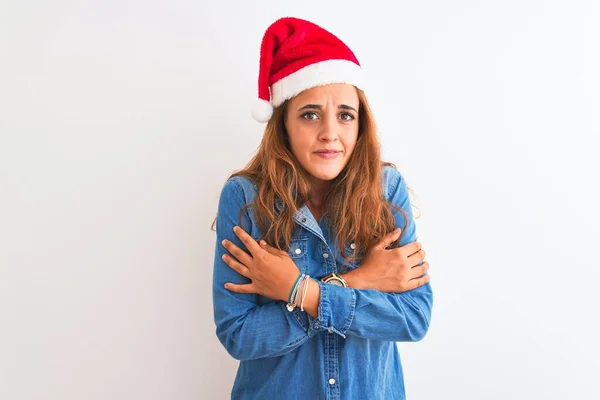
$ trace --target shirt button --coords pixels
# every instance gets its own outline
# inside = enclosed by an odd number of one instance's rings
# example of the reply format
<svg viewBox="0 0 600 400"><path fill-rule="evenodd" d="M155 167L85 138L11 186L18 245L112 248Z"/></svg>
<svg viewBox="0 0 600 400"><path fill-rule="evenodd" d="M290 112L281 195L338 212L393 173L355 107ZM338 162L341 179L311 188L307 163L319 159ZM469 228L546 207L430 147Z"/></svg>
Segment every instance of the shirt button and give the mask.
<svg viewBox="0 0 600 400"><path fill-rule="evenodd" d="M326 260L329 256L329 254L328 253L324 253L323 256Z"/></svg>
<svg viewBox="0 0 600 400"><path fill-rule="evenodd" d="M306 218L303 217L301 220L303 223L306 222Z"/></svg>
<svg viewBox="0 0 600 400"><path fill-rule="evenodd" d="M296 248L298 249L294 249L296 250L294 251L296 255L300 255L302 252L303 251L299 248Z"/></svg>
<svg viewBox="0 0 600 400"><path fill-rule="evenodd" d="M332 334L334 332L330 329L327 330L329 334Z"/></svg>
<svg viewBox="0 0 600 400"><path fill-rule="evenodd" d="M330 380L329 378L329 383L330 385L334 385L336 383L335 379L331 378Z"/></svg>
<svg viewBox="0 0 600 400"><path fill-rule="evenodd" d="M355 243L351 243L350 246L350 248L354 250L356 247Z"/></svg>

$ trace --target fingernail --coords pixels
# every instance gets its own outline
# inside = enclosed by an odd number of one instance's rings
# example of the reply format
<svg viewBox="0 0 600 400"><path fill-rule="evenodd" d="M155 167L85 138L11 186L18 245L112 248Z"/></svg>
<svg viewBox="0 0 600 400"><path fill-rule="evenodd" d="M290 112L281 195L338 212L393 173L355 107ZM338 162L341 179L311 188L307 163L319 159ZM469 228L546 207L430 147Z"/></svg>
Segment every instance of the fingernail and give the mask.
<svg viewBox="0 0 600 400"><path fill-rule="evenodd" d="M233 228L234 233L235 232L237 232L237 228L239 227L235 226Z"/></svg>
<svg viewBox="0 0 600 400"><path fill-rule="evenodd" d="M225 238L224 241L223 239L221 243L224 247L225 246L227 241L226 240Z"/></svg>
<svg viewBox="0 0 600 400"><path fill-rule="evenodd" d="M224 286L225 288L229 288L230 284L229 286L229 283L225 283Z"/></svg>
<svg viewBox="0 0 600 400"><path fill-rule="evenodd" d="M268 244L263 240L261 240L260 243L262 246L266 246Z"/></svg>

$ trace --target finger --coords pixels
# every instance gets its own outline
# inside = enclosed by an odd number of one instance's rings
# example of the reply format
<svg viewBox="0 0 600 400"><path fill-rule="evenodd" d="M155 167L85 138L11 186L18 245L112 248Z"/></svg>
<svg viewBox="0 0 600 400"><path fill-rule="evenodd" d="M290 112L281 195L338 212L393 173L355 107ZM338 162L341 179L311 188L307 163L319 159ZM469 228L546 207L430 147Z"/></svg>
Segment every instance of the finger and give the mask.
<svg viewBox="0 0 600 400"><path fill-rule="evenodd" d="M420 242L416 241L412 242L404 245L400 247L389 250L389 251L394 252L395 252L397 256L404 259L409 257L420 250L421 246ZM413 264L417 264L421 261L419 261Z"/></svg>
<svg viewBox="0 0 600 400"><path fill-rule="evenodd" d="M234 226L233 230L236 235L242 242L246 247L250 253L254 256L259 253L262 249L254 239L247 233L241 228L237 226Z"/></svg>
<svg viewBox="0 0 600 400"><path fill-rule="evenodd" d="M430 281L430 275L426 275L420 278L413 279L409 281L409 287L412 289L425 285L426 283Z"/></svg>
<svg viewBox="0 0 600 400"><path fill-rule="evenodd" d="M422 249L422 245L419 241L415 241L400 247L400 250L405 257L410 257Z"/></svg>
<svg viewBox="0 0 600 400"><path fill-rule="evenodd" d="M231 241L224 239L222 242L223 247L229 251L237 260L246 266L250 266L253 260L253 258L248 254Z"/></svg>
<svg viewBox="0 0 600 400"><path fill-rule="evenodd" d="M280 256L284 256L288 255L288 253L284 251L271 246L265 241L260 239L259 244L262 249L266 250L268 252L273 255Z"/></svg>
<svg viewBox="0 0 600 400"><path fill-rule="evenodd" d="M409 255L408 259L410 263L413 267L418 265L424 261L426 253L424 252L426 251L421 248L421 249L410 256Z"/></svg>
<svg viewBox="0 0 600 400"><path fill-rule="evenodd" d="M381 249L385 249L388 247L395 241L399 238L402 231L400 228L396 228L395 230L385 235L381 240L376 246L377 248Z"/></svg>
<svg viewBox="0 0 600 400"><path fill-rule="evenodd" d="M240 284L226 283L224 286L226 289L232 292L239 293L257 293L256 289L252 283L248 284Z"/></svg>
<svg viewBox="0 0 600 400"><path fill-rule="evenodd" d="M413 267L410 272L410 273L414 280L414 278L418 278L423 276L428 271L429 267L429 263L428 261L424 261L421 265Z"/></svg>
<svg viewBox="0 0 600 400"><path fill-rule="evenodd" d="M251 273L249 269L243 264L238 261L234 258L226 254L225 253L222 257L222 258L226 264L232 268L232 269L245 277L250 278Z"/></svg>

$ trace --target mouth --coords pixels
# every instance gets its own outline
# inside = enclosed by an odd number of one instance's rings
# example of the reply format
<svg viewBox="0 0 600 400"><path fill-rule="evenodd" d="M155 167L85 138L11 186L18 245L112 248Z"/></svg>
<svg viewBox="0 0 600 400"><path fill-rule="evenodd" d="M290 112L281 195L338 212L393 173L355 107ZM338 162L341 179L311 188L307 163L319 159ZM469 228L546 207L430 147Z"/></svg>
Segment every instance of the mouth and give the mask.
<svg viewBox="0 0 600 400"><path fill-rule="evenodd" d="M319 157L329 159L337 157L340 153L341 155L341 151L335 150L320 150L322 151L317 151L313 153Z"/></svg>
<svg viewBox="0 0 600 400"><path fill-rule="evenodd" d="M320 154L333 154L341 152L340 150L320 150L315 152L315 153Z"/></svg>

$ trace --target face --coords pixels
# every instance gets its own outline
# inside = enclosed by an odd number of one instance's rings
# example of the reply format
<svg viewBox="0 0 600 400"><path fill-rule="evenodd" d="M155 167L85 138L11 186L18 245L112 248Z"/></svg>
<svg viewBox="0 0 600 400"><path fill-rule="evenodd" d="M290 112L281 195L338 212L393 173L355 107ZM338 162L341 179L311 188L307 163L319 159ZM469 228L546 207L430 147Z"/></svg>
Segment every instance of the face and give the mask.
<svg viewBox="0 0 600 400"><path fill-rule="evenodd" d="M313 178L315 184L323 184L337 177L347 164L356 144L359 128L359 100L357 92L354 86L346 84L330 84L309 89L289 100L284 118L292 152L302 166Z"/></svg>

